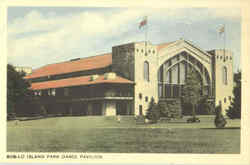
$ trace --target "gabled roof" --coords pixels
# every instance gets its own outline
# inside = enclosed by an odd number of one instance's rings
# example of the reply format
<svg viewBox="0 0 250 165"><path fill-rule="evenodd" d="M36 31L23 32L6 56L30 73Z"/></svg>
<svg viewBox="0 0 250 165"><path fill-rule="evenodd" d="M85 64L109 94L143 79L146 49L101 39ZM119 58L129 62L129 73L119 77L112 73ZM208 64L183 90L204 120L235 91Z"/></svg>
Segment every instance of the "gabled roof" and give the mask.
<svg viewBox="0 0 250 165"><path fill-rule="evenodd" d="M97 79L93 80L91 80L91 76L85 76L70 78L57 80L49 81L34 83L31 84L31 89L34 90L38 90L54 88L70 87L75 86L79 86L97 84L102 84L106 83L113 84L134 84L134 82L124 78L117 76L113 79L106 79L105 80L104 75L100 75Z"/></svg>
<svg viewBox="0 0 250 165"><path fill-rule="evenodd" d="M170 42L159 44L157 46L157 50L158 52L162 49L167 47L171 44L177 41L172 41L174 42Z"/></svg>
<svg viewBox="0 0 250 165"><path fill-rule="evenodd" d="M95 56L69 61L59 63L49 64L42 67L33 71L31 74L26 76L27 77L24 78L29 79L48 76L55 75L70 73L74 72L98 69L104 68L110 66L112 63L112 53L109 53L101 55ZM164 43L156 45L157 49L158 52L163 49L175 44L175 43L184 42L191 45L208 56L210 56L210 54L204 51L200 48L191 44L191 42L182 39L176 41Z"/></svg>
<svg viewBox="0 0 250 165"><path fill-rule="evenodd" d="M105 54L96 56L79 59L80 60L68 61L59 63L49 64L33 71L32 74L26 76L25 78L28 79L42 77L51 75L55 75L68 73L80 71L85 70L91 70L100 68L104 68L112 64L112 57L111 53L109 53Z"/></svg>
<svg viewBox="0 0 250 165"><path fill-rule="evenodd" d="M182 40L184 39L180 40L190 45L195 48L202 53L209 57L211 57L211 54L201 48L190 41L186 40Z"/></svg>

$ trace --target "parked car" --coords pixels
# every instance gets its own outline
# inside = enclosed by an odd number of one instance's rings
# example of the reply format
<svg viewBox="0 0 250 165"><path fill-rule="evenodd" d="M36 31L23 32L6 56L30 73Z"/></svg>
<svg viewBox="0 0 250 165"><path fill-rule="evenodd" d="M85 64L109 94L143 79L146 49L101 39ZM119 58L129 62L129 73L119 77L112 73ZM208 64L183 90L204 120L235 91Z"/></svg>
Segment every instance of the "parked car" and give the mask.
<svg viewBox="0 0 250 165"><path fill-rule="evenodd" d="M196 117L191 117L193 118L188 118L187 121L187 123L194 123L198 122L199 124L200 120L200 119Z"/></svg>

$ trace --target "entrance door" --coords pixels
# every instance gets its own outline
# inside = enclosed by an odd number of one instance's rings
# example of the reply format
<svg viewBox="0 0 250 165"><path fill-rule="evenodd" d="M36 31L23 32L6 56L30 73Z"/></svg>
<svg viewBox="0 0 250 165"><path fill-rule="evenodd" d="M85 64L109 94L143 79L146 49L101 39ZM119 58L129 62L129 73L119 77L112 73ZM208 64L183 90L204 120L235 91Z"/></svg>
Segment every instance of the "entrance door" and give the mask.
<svg viewBox="0 0 250 165"><path fill-rule="evenodd" d="M116 103L117 116L118 115L127 115L127 103L124 101L120 101Z"/></svg>
<svg viewBox="0 0 250 165"><path fill-rule="evenodd" d="M142 106L143 105L139 105L139 115L143 115Z"/></svg>

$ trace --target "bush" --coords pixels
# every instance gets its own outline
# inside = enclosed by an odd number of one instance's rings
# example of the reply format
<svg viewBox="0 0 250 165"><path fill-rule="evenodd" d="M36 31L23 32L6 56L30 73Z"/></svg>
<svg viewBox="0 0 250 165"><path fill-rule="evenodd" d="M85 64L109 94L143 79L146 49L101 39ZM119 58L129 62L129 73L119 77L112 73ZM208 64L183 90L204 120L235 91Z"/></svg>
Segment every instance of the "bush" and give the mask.
<svg viewBox="0 0 250 165"><path fill-rule="evenodd" d="M153 97L152 96L149 107L147 110L146 118L150 120L151 120L152 123L157 123L158 119L159 121L160 115L160 107L156 105L156 104Z"/></svg>
<svg viewBox="0 0 250 165"><path fill-rule="evenodd" d="M224 117L221 112L222 111L221 104L219 107L218 105L215 109L216 116L215 119L214 123L215 123L216 128L224 128L227 123Z"/></svg>
<svg viewBox="0 0 250 165"><path fill-rule="evenodd" d="M182 115L181 105L180 100L171 100L169 101L161 101L158 103L158 107L160 112L160 116L163 117L180 118Z"/></svg>
<svg viewBox="0 0 250 165"><path fill-rule="evenodd" d="M233 90L233 97L231 101L231 105L229 107L226 111L227 116L231 119L240 119L241 117L241 72L237 72L239 73L235 73L234 77L234 81L236 84L236 85Z"/></svg>
<svg viewBox="0 0 250 165"><path fill-rule="evenodd" d="M240 119L241 117L241 106L236 107L234 102L231 102L231 104L226 111L226 115L231 119Z"/></svg>

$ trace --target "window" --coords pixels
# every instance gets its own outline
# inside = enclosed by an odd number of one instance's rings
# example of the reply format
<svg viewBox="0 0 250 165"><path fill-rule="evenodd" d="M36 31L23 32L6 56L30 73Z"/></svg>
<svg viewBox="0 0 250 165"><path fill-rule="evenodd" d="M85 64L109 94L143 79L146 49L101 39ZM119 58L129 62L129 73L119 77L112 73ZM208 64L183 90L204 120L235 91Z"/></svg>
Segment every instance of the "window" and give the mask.
<svg viewBox="0 0 250 165"><path fill-rule="evenodd" d="M142 48L141 50L142 54L144 50Z"/></svg>
<svg viewBox="0 0 250 165"><path fill-rule="evenodd" d="M152 52L154 55L155 51L155 50L153 50Z"/></svg>
<svg viewBox="0 0 250 165"><path fill-rule="evenodd" d="M144 80L149 81L149 64L146 60L144 63Z"/></svg>
<svg viewBox="0 0 250 165"><path fill-rule="evenodd" d="M158 87L158 94L160 98L163 97L163 90L162 92L163 88L162 90L162 84L159 84Z"/></svg>
<svg viewBox="0 0 250 165"><path fill-rule="evenodd" d="M118 94L121 98L123 95L123 91L121 89L118 93Z"/></svg>
<svg viewBox="0 0 250 165"><path fill-rule="evenodd" d="M171 90L172 86L168 84L166 84L165 87L165 95L167 98L171 98L172 96L172 91Z"/></svg>
<svg viewBox="0 0 250 165"><path fill-rule="evenodd" d="M179 96L179 91L180 93L179 89L179 85L173 85L172 88L173 92L172 90L173 94L174 99L175 98L178 98Z"/></svg>
<svg viewBox="0 0 250 165"><path fill-rule="evenodd" d="M228 96L229 100L230 102L232 98L231 97L231 96Z"/></svg>
<svg viewBox="0 0 250 165"><path fill-rule="evenodd" d="M139 115L143 115L142 109L142 105L139 105Z"/></svg>
<svg viewBox="0 0 250 165"><path fill-rule="evenodd" d="M69 96L69 88L64 88L64 96Z"/></svg>
<svg viewBox="0 0 250 165"><path fill-rule="evenodd" d="M224 101L225 104L227 100L225 96Z"/></svg>
<svg viewBox="0 0 250 165"><path fill-rule="evenodd" d="M148 102L148 96L145 97L145 102Z"/></svg>
<svg viewBox="0 0 250 165"><path fill-rule="evenodd" d="M224 65L222 73L223 75L222 74L223 82L226 86L227 84L227 69Z"/></svg>
<svg viewBox="0 0 250 165"><path fill-rule="evenodd" d="M143 94L139 93L139 98L142 99L142 95Z"/></svg>

